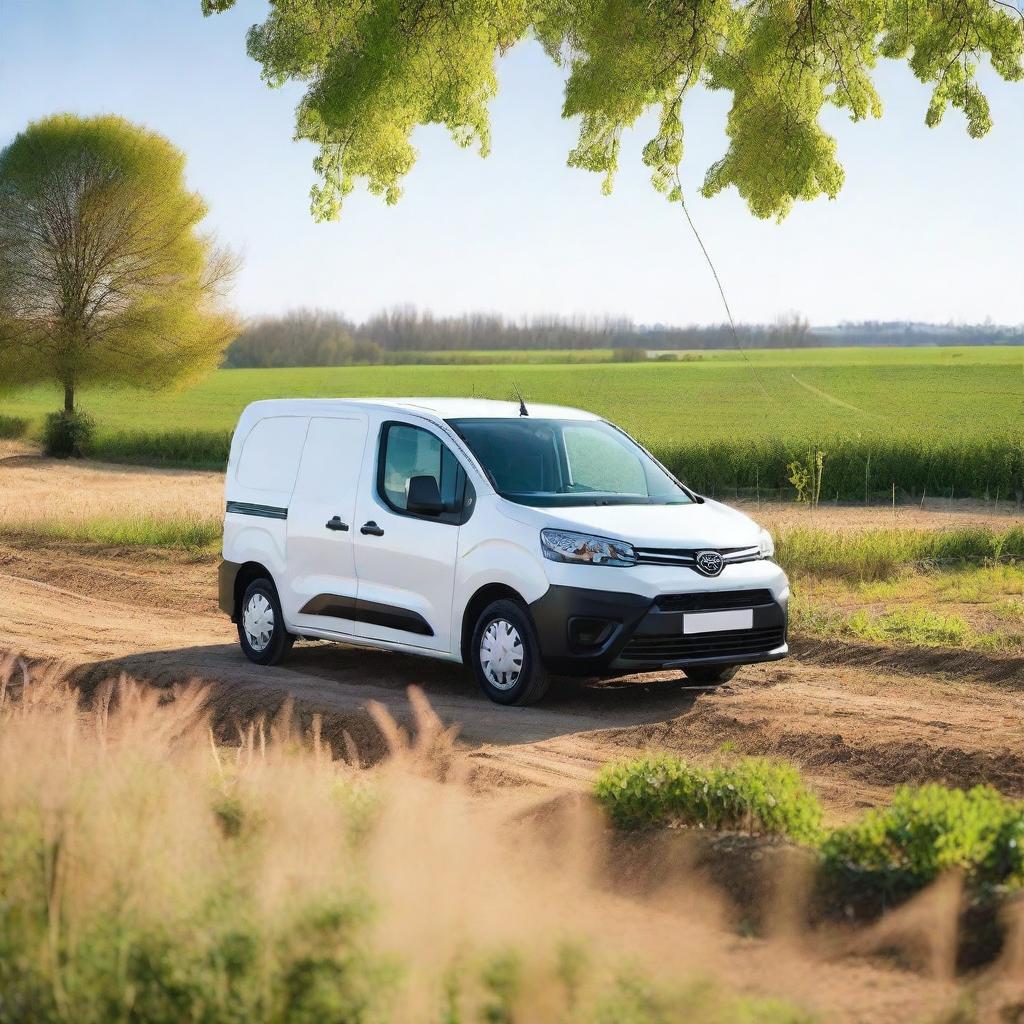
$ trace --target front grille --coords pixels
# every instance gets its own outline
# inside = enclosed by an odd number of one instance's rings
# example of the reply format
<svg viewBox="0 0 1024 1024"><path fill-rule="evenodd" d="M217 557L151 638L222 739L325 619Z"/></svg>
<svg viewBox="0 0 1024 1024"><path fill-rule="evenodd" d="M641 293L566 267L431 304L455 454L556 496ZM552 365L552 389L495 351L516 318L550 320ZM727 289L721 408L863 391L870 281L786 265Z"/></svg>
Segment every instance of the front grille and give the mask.
<svg viewBox="0 0 1024 1024"><path fill-rule="evenodd" d="M683 611L699 611L746 608L773 604L774 600L772 593L766 589L745 590L661 595L655 602L659 610L668 612Z"/></svg>
<svg viewBox="0 0 1024 1024"><path fill-rule="evenodd" d="M621 652L621 659L653 663L709 657L766 653L785 644L785 629L782 625L766 628L729 631L691 635L678 634L647 636L634 636Z"/></svg>
<svg viewBox="0 0 1024 1024"><path fill-rule="evenodd" d="M726 564L757 560L761 558L759 546L738 548L707 548L693 549L671 548L636 548L637 563L655 565L677 565L695 568L696 557L699 551L715 550L720 554Z"/></svg>

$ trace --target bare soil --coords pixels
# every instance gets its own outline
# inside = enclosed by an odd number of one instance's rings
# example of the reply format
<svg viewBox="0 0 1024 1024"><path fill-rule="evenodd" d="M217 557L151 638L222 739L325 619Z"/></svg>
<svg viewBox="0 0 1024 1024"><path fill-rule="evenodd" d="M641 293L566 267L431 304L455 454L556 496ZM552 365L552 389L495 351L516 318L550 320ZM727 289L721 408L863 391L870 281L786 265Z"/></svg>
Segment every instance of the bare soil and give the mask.
<svg viewBox="0 0 1024 1024"><path fill-rule="evenodd" d="M232 624L216 609L214 556L64 544L0 547L0 603L4 609L0 647L68 663L93 680L121 670L163 686L193 678L211 682L219 714L226 721L277 710L285 699L294 700L300 712L325 714L327 731L340 742L345 731L362 740L367 761L379 751L374 728L363 710L368 699L379 701L402 721L407 713L406 687L420 685L445 723L457 726L483 790L508 785L583 788L606 760L655 748L707 759L725 750L783 756L800 766L838 820L882 799L895 785L933 780L961 786L987 781L1012 795L1024 795L1024 660L972 653L856 644L795 642L796 657L779 664L747 667L729 684L715 690L694 689L676 672L649 673L608 681L564 682L541 707L502 709L483 698L467 670L450 664L345 645L300 641L285 664L268 670L250 665L240 653Z"/></svg>

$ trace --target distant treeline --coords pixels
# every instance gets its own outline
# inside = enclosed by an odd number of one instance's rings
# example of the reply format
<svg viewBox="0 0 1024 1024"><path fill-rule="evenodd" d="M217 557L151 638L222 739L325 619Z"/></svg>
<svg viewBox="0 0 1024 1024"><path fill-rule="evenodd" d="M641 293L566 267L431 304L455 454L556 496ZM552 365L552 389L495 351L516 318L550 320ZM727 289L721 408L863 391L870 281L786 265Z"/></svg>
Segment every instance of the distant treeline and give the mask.
<svg viewBox="0 0 1024 1024"><path fill-rule="evenodd" d="M279 317L265 317L249 323L227 351L224 365L232 368L292 367L427 361L426 352L482 350L696 350L733 348L737 342L728 324L705 326L638 326L628 320L544 317L515 322L489 313L442 318L407 308L383 312L359 325L336 313L299 309ZM801 348L849 345L951 345L1024 343L1024 327L945 326L904 323L861 323L814 329L802 318L793 314L770 325L740 325L736 330L743 348Z"/></svg>

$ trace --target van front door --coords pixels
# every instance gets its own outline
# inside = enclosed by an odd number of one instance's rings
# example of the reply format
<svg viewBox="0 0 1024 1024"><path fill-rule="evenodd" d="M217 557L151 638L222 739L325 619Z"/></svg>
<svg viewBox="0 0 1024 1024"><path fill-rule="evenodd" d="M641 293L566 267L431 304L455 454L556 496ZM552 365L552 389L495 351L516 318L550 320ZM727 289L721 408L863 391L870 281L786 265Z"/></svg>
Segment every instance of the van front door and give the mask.
<svg viewBox="0 0 1024 1024"><path fill-rule="evenodd" d="M355 506L367 432L367 419L353 416L348 418L311 418L287 519L287 579L280 595L286 621L300 634L303 627L353 634L352 616L357 596L357 580L354 560Z"/></svg>
<svg viewBox="0 0 1024 1024"><path fill-rule="evenodd" d="M473 496L460 463L440 437L426 428L393 420L382 425L378 441L376 464L361 483L355 518L355 564L359 582L355 629L356 635L446 652L456 649L452 634L451 611L460 522ZM433 476L443 503L443 511L424 515L408 509L409 480L417 476Z"/></svg>

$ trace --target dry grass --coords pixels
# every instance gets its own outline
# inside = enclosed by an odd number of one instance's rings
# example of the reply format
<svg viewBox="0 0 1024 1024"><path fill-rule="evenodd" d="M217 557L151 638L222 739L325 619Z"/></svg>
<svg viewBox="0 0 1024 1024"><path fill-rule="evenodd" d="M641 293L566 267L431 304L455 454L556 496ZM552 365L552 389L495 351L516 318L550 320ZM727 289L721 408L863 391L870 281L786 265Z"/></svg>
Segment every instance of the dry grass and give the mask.
<svg viewBox="0 0 1024 1024"><path fill-rule="evenodd" d="M8 659L0 672L0 1020L74 1023L129 1019L145 1024L246 1022L571 1021L586 1024L623 1018L720 1024L736 1018L782 1024L810 1019L787 1004L731 995L727 986L682 983L698 959L712 969L706 929L676 922L674 941L653 965L631 960L647 943L665 941L640 913L594 889L595 858L601 848L598 822L584 813L555 858L528 823L510 821L506 811L480 808L459 783L452 742L424 701L416 700L417 739L411 743L380 709L375 712L393 750L389 763L368 777L334 758L317 731L300 736L288 716L242 725L230 745L214 737L205 709L206 693L194 687L163 695L122 678L101 687L86 708L63 676ZM650 997L666 1008L659 1017L635 1016ZM629 915L606 935L607 915L618 910ZM573 869L558 869L564 854Z"/></svg>
<svg viewBox="0 0 1024 1024"><path fill-rule="evenodd" d="M816 1004L827 1021L902 1020L941 1009L957 993L950 983L890 977L882 970L816 958L803 942L738 942L722 900L677 860L650 860L645 895L608 885L609 848L604 822L586 802L481 801L461 782L468 765L425 701L415 694L412 739L379 708L372 709L392 754L382 766L361 773L333 755L316 726L301 736L288 715L243 724L229 736L212 732L202 689L154 692L122 678L99 688L88 706L57 671L31 668L10 657L0 669L0 1020L79 1023L129 1019L144 1024L313 1021L541 1024L732 1024L794 1024L812 1019L792 1001Z"/></svg>
<svg viewBox="0 0 1024 1024"><path fill-rule="evenodd" d="M112 518L128 514L158 518L220 518L223 513L223 474L208 472L156 470L136 467L121 467L75 460L55 460L29 456L19 456L0 463L0 523L52 518L67 522L104 517Z"/></svg>

